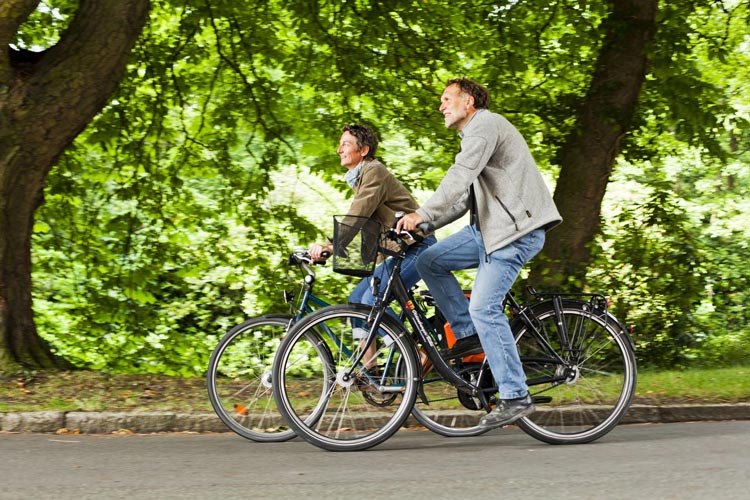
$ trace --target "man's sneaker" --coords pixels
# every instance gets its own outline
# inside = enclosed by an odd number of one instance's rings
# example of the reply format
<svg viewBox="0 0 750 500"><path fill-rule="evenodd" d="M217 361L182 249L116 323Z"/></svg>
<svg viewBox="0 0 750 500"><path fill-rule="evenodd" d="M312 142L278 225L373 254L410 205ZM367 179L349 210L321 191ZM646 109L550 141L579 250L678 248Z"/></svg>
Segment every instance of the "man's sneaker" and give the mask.
<svg viewBox="0 0 750 500"><path fill-rule="evenodd" d="M451 359L473 354L477 354L483 352L483 349L477 334L471 336L458 339L454 344L452 348L440 351L441 356L445 359Z"/></svg>
<svg viewBox="0 0 750 500"><path fill-rule="evenodd" d="M489 413L481 418L479 422L479 427L492 428L504 426L530 414L535 411L535 406L532 401L531 397L527 394L526 396L514 399L503 399L499 400L497 406Z"/></svg>

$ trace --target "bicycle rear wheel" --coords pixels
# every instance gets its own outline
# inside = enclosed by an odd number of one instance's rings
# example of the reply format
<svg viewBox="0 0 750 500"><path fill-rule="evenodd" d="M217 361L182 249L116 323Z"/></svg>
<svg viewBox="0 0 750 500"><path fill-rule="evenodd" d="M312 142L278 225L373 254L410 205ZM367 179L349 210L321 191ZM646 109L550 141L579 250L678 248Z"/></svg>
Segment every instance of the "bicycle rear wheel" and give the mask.
<svg viewBox="0 0 750 500"><path fill-rule="evenodd" d="M538 335L520 318L514 322L513 329L526 374L530 392L538 411L517 421L517 425L532 437L551 444L570 444L591 442L606 434L616 426L628 409L634 395L636 383L636 361L630 340L617 321L605 311L595 308L588 302L577 300L562 300L562 323L566 326L570 349L562 349L561 330L552 302L539 304L526 313L531 317ZM555 358L555 352L564 362Z"/></svg>
<svg viewBox="0 0 750 500"><path fill-rule="evenodd" d="M262 442L279 442L295 437L294 431L290 429L278 411L273 396L271 378L273 359L277 348L291 321L291 317L277 316L263 316L248 320L230 330L220 341L210 357L207 376L207 384L209 399L217 415L230 430L247 439Z"/></svg>
<svg viewBox="0 0 750 500"><path fill-rule="evenodd" d="M291 329L279 347L273 369L274 393L279 410L290 426L300 437L321 448L334 451L348 451L363 450L382 443L398 430L409 415L416 395L418 371L414 346L402 326L390 319L385 319L379 330L389 338L390 343L377 339L378 347L375 356L363 358L361 363L353 364L363 348L360 340L353 338L352 325L367 325L370 308L354 305L337 305L321 309L305 317ZM314 347L315 343L325 345L331 354L331 359L321 359L318 352ZM310 411L320 402L321 413L313 415Z"/></svg>

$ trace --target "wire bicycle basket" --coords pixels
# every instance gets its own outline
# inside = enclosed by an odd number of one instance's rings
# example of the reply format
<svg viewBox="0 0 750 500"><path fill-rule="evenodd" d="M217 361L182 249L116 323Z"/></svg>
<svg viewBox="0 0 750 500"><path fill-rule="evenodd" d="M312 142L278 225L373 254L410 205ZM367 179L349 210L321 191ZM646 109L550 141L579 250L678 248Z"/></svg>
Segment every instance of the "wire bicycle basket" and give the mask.
<svg viewBox="0 0 750 500"><path fill-rule="evenodd" d="M370 276L373 272L377 261L378 252L381 244L382 226L376 221L366 217L346 215L334 215L333 256L333 270L338 273L351 276L364 277Z"/></svg>

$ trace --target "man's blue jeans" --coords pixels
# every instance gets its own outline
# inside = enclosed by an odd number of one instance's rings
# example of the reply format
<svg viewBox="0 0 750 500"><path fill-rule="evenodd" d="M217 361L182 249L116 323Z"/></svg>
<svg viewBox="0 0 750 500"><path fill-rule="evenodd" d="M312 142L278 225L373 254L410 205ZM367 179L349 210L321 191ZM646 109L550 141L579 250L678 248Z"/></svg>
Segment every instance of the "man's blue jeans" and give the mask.
<svg viewBox="0 0 750 500"><path fill-rule="evenodd" d="M498 386L500 399L511 399L525 396L528 391L526 379L507 317L503 310L503 299L515 281L524 265L542 249L545 239L544 229L538 229L487 255L481 234L474 226L467 226L458 232L440 241L423 252L417 261L417 270L428 287L455 334L457 339L478 334L491 370ZM472 268L478 268L470 300L467 301L453 271Z"/></svg>
<svg viewBox="0 0 750 500"><path fill-rule="evenodd" d="M348 299L349 303L359 303L371 306L375 303L375 296L372 290L372 282L375 277L380 278L379 297L383 296L388 278L392 272L395 265L393 257L387 259L376 268L371 276L362 279L350 294ZM411 288L420 281L420 276L417 271L416 266L417 257L437 242L435 236L429 236L422 241L413 244L408 248L404 259L401 266L401 278L407 290ZM388 311L391 315L397 318L398 317L389 307Z"/></svg>

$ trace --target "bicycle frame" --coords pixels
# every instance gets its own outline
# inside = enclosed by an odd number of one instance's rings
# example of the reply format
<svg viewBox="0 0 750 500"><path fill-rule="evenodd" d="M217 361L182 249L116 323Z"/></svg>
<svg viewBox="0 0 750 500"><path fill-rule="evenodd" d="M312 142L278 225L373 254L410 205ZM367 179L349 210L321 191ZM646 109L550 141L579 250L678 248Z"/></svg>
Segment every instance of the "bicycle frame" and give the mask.
<svg viewBox="0 0 750 500"><path fill-rule="evenodd" d="M318 297L313 294L313 290L316 278L315 273L307 262L295 254L289 256L289 265L294 264L305 272L305 276L303 280L302 295L295 313L295 307L293 302L295 293L284 290L283 295L285 302L290 304L290 314L292 317L292 322L296 322L305 315L311 313L314 309L325 307L331 304ZM311 303L316 306L312 308Z"/></svg>
<svg viewBox="0 0 750 500"><path fill-rule="evenodd" d="M293 302L294 298L294 292L288 292L285 290L283 294L285 302L290 303L290 327L296 322L306 315L311 313L317 308L327 307L331 304L318 297L313 294L313 290L316 277L314 272L310 266L310 264L295 254L292 254L289 259L289 264L294 264L305 272L304 283L302 289L302 296L296 309ZM325 333L329 338L346 356L351 357L353 353L333 332L325 327ZM357 366L361 360L361 356L354 365ZM316 306L312 308L311 303Z"/></svg>
<svg viewBox="0 0 750 500"><path fill-rule="evenodd" d="M376 314L369 320L371 329L366 341L365 347L354 362L351 371L346 375L351 376L355 366L358 366L365 351L375 340L378 328L386 311L385 305L394 300L400 304L403 313L418 337L418 343L422 345L438 373L458 389L472 395L478 395L477 387L468 382L455 373L440 355L430 332L431 328L426 320L426 315L423 310L413 298L412 294L407 290L400 277L401 265L405 254L406 246L402 240L398 240L400 247L400 251L383 250L386 255L394 256L396 263L388 279L382 299L377 300L372 310Z"/></svg>

